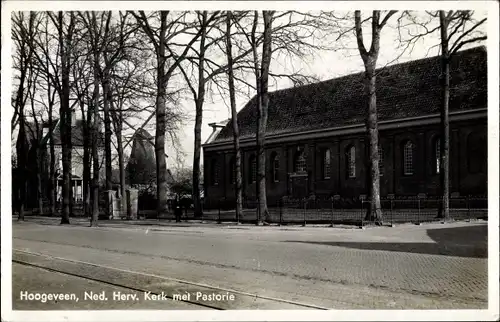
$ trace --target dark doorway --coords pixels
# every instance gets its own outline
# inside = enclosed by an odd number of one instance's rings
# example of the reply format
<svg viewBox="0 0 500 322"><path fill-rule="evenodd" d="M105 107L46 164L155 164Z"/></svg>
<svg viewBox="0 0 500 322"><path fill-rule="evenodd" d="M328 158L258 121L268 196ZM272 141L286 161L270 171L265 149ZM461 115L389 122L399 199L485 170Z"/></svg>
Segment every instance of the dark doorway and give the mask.
<svg viewBox="0 0 500 322"><path fill-rule="evenodd" d="M306 173L300 173L298 174L290 174L291 190L291 194L292 198L296 199L300 199L304 198L308 196L308 174Z"/></svg>

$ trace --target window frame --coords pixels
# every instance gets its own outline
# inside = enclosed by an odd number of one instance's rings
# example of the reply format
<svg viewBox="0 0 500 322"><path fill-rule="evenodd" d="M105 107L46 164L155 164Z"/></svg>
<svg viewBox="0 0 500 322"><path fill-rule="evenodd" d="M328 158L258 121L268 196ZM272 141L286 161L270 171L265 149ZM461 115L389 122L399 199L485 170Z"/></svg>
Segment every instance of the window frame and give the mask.
<svg viewBox="0 0 500 322"><path fill-rule="evenodd" d="M415 170L413 165L415 144L410 140L406 140L403 145L402 161L403 169L403 175L407 176L411 176L415 174Z"/></svg>
<svg viewBox="0 0 500 322"><path fill-rule="evenodd" d="M354 144L350 145L346 148L346 163L345 161L346 167L346 176L348 179L352 179L356 178L356 148Z"/></svg>
<svg viewBox="0 0 500 322"><path fill-rule="evenodd" d="M378 153L379 161L378 165L379 171L379 175L380 177L384 176L385 172L384 155L384 150L382 145L380 143L378 146Z"/></svg>
<svg viewBox="0 0 500 322"><path fill-rule="evenodd" d="M324 180L332 179L331 178L331 149L329 148L327 148L323 150L322 157L322 176Z"/></svg>
<svg viewBox="0 0 500 322"><path fill-rule="evenodd" d="M307 162L304 151L298 151L296 154L294 161L294 169L295 173L303 173L307 172ZM300 168L303 170L299 170L299 159L300 161Z"/></svg>
<svg viewBox="0 0 500 322"><path fill-rule="evenodd" d="M279 182L279 171L280 165L279 154L277 153L273 153L271 159L271 177L273 182Z"/></svg>
<svg viewBox="0 0 500 322"><path fill-rule="evenodd" d="M435 175L439 175L440 174L441 158L441 139L439 136L434 139L433 150L434 148L434 162L433 166L434 170L433 172Z"/></svg>

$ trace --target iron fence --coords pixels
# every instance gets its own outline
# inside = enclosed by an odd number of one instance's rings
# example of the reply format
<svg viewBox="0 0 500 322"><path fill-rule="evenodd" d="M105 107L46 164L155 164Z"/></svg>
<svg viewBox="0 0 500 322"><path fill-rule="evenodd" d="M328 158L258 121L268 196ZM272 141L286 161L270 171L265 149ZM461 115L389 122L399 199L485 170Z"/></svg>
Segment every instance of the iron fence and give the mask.
<svg viewBox="0 0 500 322"><path fill-rule="evenodd" d="M442 199L435 197L422 196L404 197L392 196L388 198L381 198L382 218L371 218L368 214L370 202L365 196L353 197L344 197L337 195L327 198L311 198L296 199L285 197L275 200L268 208L268 216L261 216L262 220L270 224L287 225L337 225L341 224L361 226L375 224L391 225L402 223L412 223L419 224L427 222L436 222L448 220L454 221L458 220L467 221L488 218L488 201L486 197L480 196L468 196L449 198L449 218L442 218L439 214L439 209ZM183 208L180 221L189 221L196 220L222 223L226 222L257 223L258 205L256 199L244 199L242 212L237 219L233 200L219 199L211 209L204 209L201 216L195 216L193 208ZM145 218L163 220L176 220L175 213L171 211L158 217L156 210L139 210L139 218ZM81 205L75 205L78 210Z"/></svg>
<svg viewBox="0 0 500 322"><path fill-rule="evenodd" d="M268 207L268 216L261 216L264 222L283 225L288 224L298 224L303 226L315 224L337 225L342 224L363 226L377 223L387 225L402 223L412 223L419 224L427 222L436 222L450 220L461 220L488 219L488 203L486 197L467 196L449 199L449 218L443 218L440 214L439 210L442 199L433 197L429 197L381 198L381 218L374 218L369 215L370 201L362 196L355 198L350 198L335 196L321 199L317 198L292 199L287 197L281 198L277 204ZM253 223L257 222L258 205L256 200L244 200L242 213L237 221L235 210L231 208L225 199L220 199L216 208L204 211L201 219L209 221ZM191 219L188 214L184 219Z"/></svg>

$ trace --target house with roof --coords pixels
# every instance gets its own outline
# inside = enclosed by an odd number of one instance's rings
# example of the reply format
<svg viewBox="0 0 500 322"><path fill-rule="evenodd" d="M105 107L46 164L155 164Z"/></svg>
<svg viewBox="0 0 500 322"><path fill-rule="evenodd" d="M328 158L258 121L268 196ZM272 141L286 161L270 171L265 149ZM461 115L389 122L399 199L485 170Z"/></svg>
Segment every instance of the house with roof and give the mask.
<svg viewBox="0 0 500 322"><path fill-rule="evenodd" d="M27 200L28 206L36 202L37 198L36 187L37 178L36 173L36 159L35 142L39 141L41 145L42 171L41 175L43 194L49 200L48 182L49 178L50 154L50 146L49 125L46 123L39 125L38 131L33 123L25 122L25 145L27 152L27 184L28 190ZM74 201L78 203L83 201L83 171L84 139L84 120L76 117L75 111L72 111L71 132L72 155L71 184ZM56 119L53 124L53 139L55 154L55 165L56 181L57 201L62 202L63 169L62 162L62 148L60 128L60 120ZM100 163L104 163L104 136L101 128L98 140L98 151ZM103 164L100 164L100 177L104 176L104 169ZM23 138L18 137L17 146ZM91 166L91 177L93 171Z"/></svg>
<svg viewBox="0 0 500 322"><path fill-rule="evenodd" d="M299 198L309 195L355 197L368 193L366 160L368 144L365 125L367 101L364 96L363 73L358 73L307 85L270 92L266 142L266 183L268 205L273 206L284 196ZM440 123L441 88L440 83L440 57L431 57L385 67L377 70L377 101L379 128L380 181L381 195L412 196L422 193L431 196L439 196ZM450 69L450 189L454 195L485 195L487 191L487 51L483 46L458 52L452 59ZM234 203L235 175L232 125L212 123L214 133L203 146L205 203L206 208L214 207L221 198ZM257 113L255 96L238 114L242 160L243 195L246 200L256 199L256 148L255 137Z"/></svg>
<svg viewBox="0 0 500 322"><path fill-rule="evenodd" d="M71 186L73 190L73 197L76 203L83 202L83 174L84 164L83 160L84 154L84 120L76 117L75 111L72 111L71 128L71 144L72 148L71 153ZM55 126L53 133L56 167L56 181L57 201L62 201L63 170L62 157L62 146L59 119ZM105 175L104 168L104 135L102 129L102 120L100 120L99 125L98 150L99 164L100 171L99 176L101 178ZM47 137L47 150L49 156L50 154L49 148L50 146L50 138L48 138L48 127L44 127L44 133ZM91 179L93 175L93 167L91 167Z"/></svg>

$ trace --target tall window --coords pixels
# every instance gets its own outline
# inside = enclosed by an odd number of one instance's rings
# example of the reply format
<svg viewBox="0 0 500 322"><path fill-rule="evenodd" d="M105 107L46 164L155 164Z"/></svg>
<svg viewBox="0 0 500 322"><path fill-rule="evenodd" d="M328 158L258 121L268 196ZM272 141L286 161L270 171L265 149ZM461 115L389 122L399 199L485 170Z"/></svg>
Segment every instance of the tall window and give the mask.
<svg viewBox="0 0 500 322"><path fill-rule="evenodd" d="M350 178L355 178L356 176L356 154L355 156L356 151L354 146L353 145L349 147L348 147L346 151L346 163L347 177Z"/></svg>
<svg viewBox="0 0 500 322"><path fill-rule="evenodd" d="M440 146L440 137L436 138L434 146L435 149L434 154L434 163L435 168L434 169L435 174L439 174L440 172L440 159L441 155Z"/></svg>
<svg viewBox="0 0 500 322"><path fill-rule="evenodd" d="M414 146L412 142L411 141L407 141L404 145L403 150L403 171L404 175L413 175L414 170L413 167L413 152Z"/></svg>
<svg viewBox="0 0 500 322"><path fill-rule="evenodd" d="M331 154L330 149L325 149L323 155L323 178L326 179L330 179L331 167Z"/></svg>
<svg viewBox="0 0 500 322"><path fill-rule="evenodd" d="M219 164L217 161L218 160L213 160L212 165L211 173L212 177L212 183L214 186L219 184L219 177L220 173Z"/></svg>
<svg viewBox="0 0 500 322"><path fill-rule="evenodd" d="M277 153L273 153L272 157L271 158L271 177L274 183L279 181L279 157Z"/></svg>
<svg viewBox="0 0 500 322"><path fill-rule="evenodd" d="M255 155L251 155L250 158L250 163L249 161L250 167L249 178L249 182L252 183L256 182L257 174L257 168L256 159Z"/></svg>
<svg viewBox="0 0 500 322"><path fill-rule="evenodd" d="M295 168L295 172L306 172L306 161L303 150L302 152L298 152L296 156L294 168Z"/></svg>
<svg viewBox="0 0 500 322"><path fill-rule="evenodd" d="M378 146L378 150L379 164L378 162L379 172L380 176L383 176L385 172L384 161L384 153L383 149L381 145Z"/></svg>

